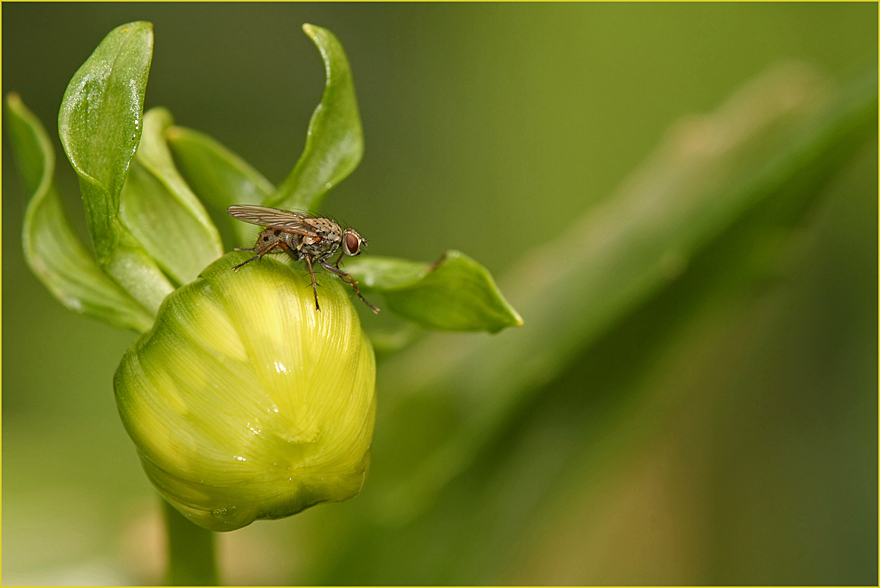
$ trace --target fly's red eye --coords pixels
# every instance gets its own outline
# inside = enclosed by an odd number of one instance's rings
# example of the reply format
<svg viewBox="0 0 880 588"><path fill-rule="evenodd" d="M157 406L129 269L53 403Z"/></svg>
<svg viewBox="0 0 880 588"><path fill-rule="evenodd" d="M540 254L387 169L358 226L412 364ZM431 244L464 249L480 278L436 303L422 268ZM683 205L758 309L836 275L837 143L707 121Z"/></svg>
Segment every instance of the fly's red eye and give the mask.
<svg viewBox="0 0 880 588"><path fill-rule="evenodd" d="M358 237L350 232L345 235L345 243L347 251L349 255L357 255L359 252L360 241Z"/></svg>

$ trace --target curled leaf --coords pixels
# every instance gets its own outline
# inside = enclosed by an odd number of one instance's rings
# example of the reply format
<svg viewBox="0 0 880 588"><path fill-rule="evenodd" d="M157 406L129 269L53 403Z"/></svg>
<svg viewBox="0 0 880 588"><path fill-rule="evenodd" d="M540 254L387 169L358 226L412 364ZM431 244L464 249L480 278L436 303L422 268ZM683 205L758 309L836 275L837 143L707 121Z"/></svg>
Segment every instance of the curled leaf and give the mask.
<svg viewBox="0 0 880 588"><path fill-rule="evenodd" d="M346 269L363 287L380 293L391 311L426 328L440 330L497 332L505 328L523 325L522 319L504 298L487 269L473 259L458 251L448 251L438 261L431 265L404 260L376 257L360 258L347 262Z"/></svg>
<svg viewBox="0 0 880 588"><path fill-rule="evenodd" d="M267 206L291 210L318 210L327 192L351 173L358 166L363 154L363 132L349 63L342 46L336 37L327 29L307 24L302 28L319 49L326 69L326 83L321 102L315 110L309 125L305 148L294 169L271 198L263 203Z"/></svg>
<svg viewBox="0 0 880 588"><path fill-rule="evenodd" d="M10 94L6 101L7 122L12 148L27 190L31 197L26 212L22 235L25 258L34 273L53 295L69 309L121 327L145 332L152 323L152 315L100 269L72 227L53 182L55 159L48 135L39 121L25 106L18 95Z"/></svg>
<svg viewBox="0 0 880 588"><path fill-rule="evenodd" d="M59 114L59 133L63 147L80 180L88 225L99 265L145 307L154 312L173 287L153 260L119 220L120 197L129 169L142 135L144 94L152 56L152 24L140 21L120 26L109 33L72 79L65 92Z"/></svg>

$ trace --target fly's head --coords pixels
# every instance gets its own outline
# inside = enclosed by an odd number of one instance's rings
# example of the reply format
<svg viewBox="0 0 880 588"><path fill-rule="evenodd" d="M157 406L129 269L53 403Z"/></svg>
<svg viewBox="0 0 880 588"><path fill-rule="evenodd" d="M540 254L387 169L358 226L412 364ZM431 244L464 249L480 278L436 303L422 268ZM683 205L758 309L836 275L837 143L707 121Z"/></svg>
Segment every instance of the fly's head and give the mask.
<svg viewBox="0 0 880 588"><path fill-rule="evenodd" d="M342 240L342 245L344 253L349 256L357 256L361 254L362 248L367 245L367 241L362 237L352 228L346 228L343 233Z"/></svg>

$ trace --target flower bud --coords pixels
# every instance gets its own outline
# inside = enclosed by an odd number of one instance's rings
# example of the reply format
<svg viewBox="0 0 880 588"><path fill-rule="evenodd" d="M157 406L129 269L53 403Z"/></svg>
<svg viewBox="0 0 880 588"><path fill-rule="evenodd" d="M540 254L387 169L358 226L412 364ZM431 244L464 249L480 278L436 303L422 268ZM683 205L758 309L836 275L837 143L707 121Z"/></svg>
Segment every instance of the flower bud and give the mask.
<svg viewBox="0 0 880 588"><path fill-rule="evenodd" d="M368 467L375 416L375 357L342 282L326 273L317 274L320 311L316 311L309 273L267 258L250 263L236 273L230 268L246 259L243 253L230 253L211 265L193 282L168 295L151 330L140 337L127 352L117 370L114 383L118 407L126 430L134 441L149 479L170 503L193 522L212 531L235 530L257 519L282 518L321 502L346 500L360 493Z"/></svg>

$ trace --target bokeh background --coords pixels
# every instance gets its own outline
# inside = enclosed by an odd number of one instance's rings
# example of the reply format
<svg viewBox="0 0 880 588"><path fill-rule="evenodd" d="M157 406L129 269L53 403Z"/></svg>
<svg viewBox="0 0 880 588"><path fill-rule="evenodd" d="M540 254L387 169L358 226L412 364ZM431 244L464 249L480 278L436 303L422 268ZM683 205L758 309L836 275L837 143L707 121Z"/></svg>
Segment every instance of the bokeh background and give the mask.
<svg viewBox="0 0 880 588"><path fill-rule="evenodd" d="M472 435L464 465L441 484L413 477L417 507L395 492L396 464L443 458L419 447L420 435L452 437L468 405L437 389L389 413L405 386L386 366L379 375L380 414L371 475L361 496L344 504L322 505L284 521L262 522L218 538L222 577L230 584L874 584L878 581L877 246L877 149L874 135L842 164L774 256L774 279L750 281L731 254L704 254L701 267L716 267L711 283L688 268L573 353L481 435ZM647 158L672 123L688 114L712 112L744 84L781 60L802 60L838 85L876 67L878 13L874 3L593 4L510 4L4 3L2 8L3 92L17 91L50 130L59 159L56 181L74 219L86 235L76 182L57 143L57 112L66 83L107 32L128 20L149 20L155 24L155 52L145 105L169 107L179 124L209 133L277 183L286 176L302 149L307 123L323 89L323 64L299 26L308 22L329 28L341 39L352 65L365 130L366 156L357 171L331 194L324 208L369 237L371 253L431 261L448 248L460 249L484 263L508 290L518 287L504 278L526 254L558 237L605 200ZM164 564L161 510L116 413L110 378L133 335L66 312L28 271L21 252L20 231L26 202L3 134L2 581L6 585L161 584ZM505 338L529 337L530 316L522 329L479 338L484 351ZM438 334L415 344L454 345L460 336ZM563 264L571 252L558 249L546 261Z"/></svg>

